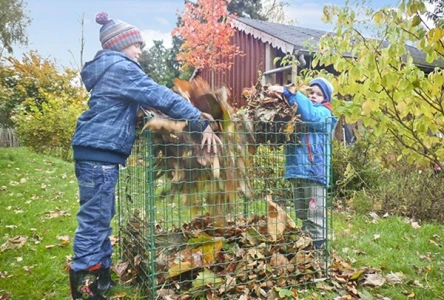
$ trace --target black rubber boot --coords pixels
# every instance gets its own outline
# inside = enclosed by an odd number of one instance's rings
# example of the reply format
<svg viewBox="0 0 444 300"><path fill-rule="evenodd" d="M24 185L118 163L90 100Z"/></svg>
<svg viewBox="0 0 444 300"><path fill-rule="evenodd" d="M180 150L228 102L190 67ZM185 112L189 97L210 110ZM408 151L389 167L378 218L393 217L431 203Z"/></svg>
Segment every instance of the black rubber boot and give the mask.
<svg viewBox="0 0 444 300"><path fill-rule="evenodd" d="M93 300L100 300L107 299L103 297L98 289L98 279L100 268L100 264L87 269L76 272L69 267L69 277L71 292L71 298L74 300L82 300L86 299Z"/></svg>
<svg viewBox="0 0 444 300"><path fill-rule="evenodd" d="M110 268L100 268L99 272L98 285L98 289L100 293L105 293L109 291L117 285L111 278L111 272Z"/></svg>

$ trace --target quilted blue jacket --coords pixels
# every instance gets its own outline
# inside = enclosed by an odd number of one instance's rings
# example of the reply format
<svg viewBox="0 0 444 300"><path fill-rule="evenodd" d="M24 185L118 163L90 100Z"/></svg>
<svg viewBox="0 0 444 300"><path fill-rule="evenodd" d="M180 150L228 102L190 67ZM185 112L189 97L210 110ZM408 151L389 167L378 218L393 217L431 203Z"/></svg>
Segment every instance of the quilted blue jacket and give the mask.
<svg viewBox="0 0 444 300"><path fill-rule="evenodd" d="M145 74L138 63L123 53L111 50L101 50L96 55L94 59L86 64L80 73L86 88L91 94L88 103L89 109L84 112L78 119L72 142L75 160L88 160L124 164L130 153L135 140L135 129L137 113L140 107L150 107L158 110L175 119L183 119L190 120L190 126L192 130L202 132L209 123L201 119L201 112L190 103L166 87L158 84Z"/></svg>
<svg viewBox="0 0 444 300"><path fill-rule="evenodd" d="M296 114L300 114L300 119L303 121L301 126L296 126L296 134L300 135L300 143L288 143L285 148L286 162L285 178L300 178L312 180L328 186L330 181L331 149L331 144L332 134L338 119L333 114L327 105L321 104L313 104L305 95L300 92L292 94L285 88L284 93L290 104L298 103Z"/></svg>

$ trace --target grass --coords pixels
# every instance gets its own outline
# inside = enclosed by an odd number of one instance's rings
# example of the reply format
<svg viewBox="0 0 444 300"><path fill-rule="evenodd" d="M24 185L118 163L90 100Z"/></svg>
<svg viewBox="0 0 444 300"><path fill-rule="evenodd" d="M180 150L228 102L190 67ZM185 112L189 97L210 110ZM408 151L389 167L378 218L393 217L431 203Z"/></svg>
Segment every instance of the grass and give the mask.
<svg viewBox="0 0 444 300"><path fill-rule="evenodd" d="M76 225L75 216L77 208L77 185L73 170L73 165L55 158L41 156L33 153L24 148L0 148L0 209L2 216L0 222L0 244L5 243L8 239L18 236L27 238L25 245L18 249L6 250L0 253L0 299L2 294L11 293L11 299L68 299L69 290L65 268L67 258L71 253L71 241Z"/></svg>
<svg viewBox="0 0 444 300"><path fill-rule="evenodd" d="M24 245L19 248L0 251L0 299L69 299L69 291L67 273L65 269L66 263L72 253L72 240L76 225L75 215L78 208L77 196L78 190L74 172L73 164L47 156L37 155L24 148L0 148L0 244L2 245L10 239L21 235L27 239ZM335 234L332 244L334 251L354 268L369 267L379 270L382 275L395 274L402 279L402 283L393 285L386 282L380 289L360 285L358 289L370 299L407 299L444 299L444 228L443 224L421 223L419 227L411 221L401 217L391 216L376 220L368 215L357 215L347 212L334 212L334 230ZM328 293L313 287L299 293L299 299L333 299L338 296L338 291ZM142 299L142 296L129 295L133 292L126 292L128 299Z"/></svg>
<svg viewBox="0 0 444 300"><path fill-rule="evenodd" d="M394 273L401 277L404 284L396 285L384 284L381 288L373 290L372 294L380 294L393 299L406 299L408 295L415 299L444 299L444 251L443 246L444 228L443 224L424 223L418 228L415 223L408 219L396 216L379 219L376 221L368 215L355 216L351 219L348 214L335 214L334 226L335 238L333 245L338 255L350 261L355 265L372 267L380 270L383 275Z"/></svg>

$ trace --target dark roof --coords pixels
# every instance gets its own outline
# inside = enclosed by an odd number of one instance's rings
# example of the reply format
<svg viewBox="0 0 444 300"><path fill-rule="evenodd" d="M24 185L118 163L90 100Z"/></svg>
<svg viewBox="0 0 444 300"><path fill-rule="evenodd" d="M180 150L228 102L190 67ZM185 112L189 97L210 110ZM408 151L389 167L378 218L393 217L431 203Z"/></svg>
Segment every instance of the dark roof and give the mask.
<svg viewBox="0 0 444 300"><path fill-rule="evenodd" d="M316 46L323 35L332 34L332 32L289 25L281 24L265 21L257 20L241 17L237 17L235 20L242 23L235 23L235 27L248 33L252 33L256 37L261 38L265 42L270 42L274 47L281 48L285 53L290 48L286 47L283 47L272 38L278 39L285 44L288 44L292 46L293 50L301 51L309 51L308 47L305 46L307 41L309 46ZM432 69L435 67L444 68L444 60L440 59L435 61L431 64L426 61L426 55L418 49L412 46L406 45L407 50L410 52L414 61L417 66ZM251 30L245 30L245 25ZM264 33L262 35L258 33L258 32Z"/></svg>
<svg viewBox="0 0 444 300"><path fill-rule="evenodd" d="M235 18L238 20L258 30L262 31L293 45L300 49L304 49L304 43L312 38L315 46L323 34L329 33L321 30L312 29L296 26L275 23L264 21L245 18Z"/></svg>

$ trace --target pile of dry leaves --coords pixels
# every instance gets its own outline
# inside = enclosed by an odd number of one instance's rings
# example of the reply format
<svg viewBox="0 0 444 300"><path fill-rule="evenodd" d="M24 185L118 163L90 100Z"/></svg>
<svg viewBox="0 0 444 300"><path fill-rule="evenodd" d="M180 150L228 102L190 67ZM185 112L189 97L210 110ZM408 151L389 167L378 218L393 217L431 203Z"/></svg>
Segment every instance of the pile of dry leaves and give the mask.
<svg viewBox="0 0 444 300"><path fill-rule="evenodd" d="M287 100L282 94L274 92L268 90L268 86L262 86L259 82L251 88L245 88L242 93L242 97L246 99L246 106L236 112L237 117L247 123L244 132L252 133L255 145L266 144L273 146L278 146L290 142L294 142L294 137L295 127L299 119L296 114L297 104L290 105ZM295 91L295 87L291 88Z"/></svg>
<svg viewBox="0 0 444 300"><path fill-rule="evenodd" d="M148 225L135 215L122 230L125 248L123 255L124 262L116 265L115 270L122 282L128 284L143 281L148 297L160 299L298 299L298 290L305 284L317 284L320 291L336 291L340 296L336 299L359 299L360 295L357 289L358 284L373 286L381 286L385 280L378 271L370 268L355 269L341 258L333 256L332 260L326 250L315 250L311 238L299 230L287 213L275 203L268 199L268 216L235 217L229 220L224 228L217 228L209 215L197 217L193 221L171 229L164 229L160 226L156 226L153 238L153 249L146 249L146 244L150 243L149 237L143 237L139 232L146 232Z"/></svg>
<svg viewBox="0 0 444 300"><path fill-rule="evenodd" d="M162 299L190 299L203 294L209 299L238 299L240 294L253 296L257 299L265 299L276 292L275 287L297 286L302 283L313 282L318 278L326 276L322 255L313 250L312 239L300 231L287 213L275 203L268 199L268 216L236 217L228 220L223 228L216 227L211 216L207 215L195 218L192 222L184 224L180 227L166 230L157 225L154 239L155 257L151 257L143 248L144 244L133 240L142 227L147 227L136 215L122 230L127 252L122 255L128 259L131 258L132 267L128 264L117 266L122 282L132 282L139 280L152 280L143 276L154 271L155 278L156 294ZM149 268L151 259L155 261L155 270L147 272L145 268Z"/></svg>

